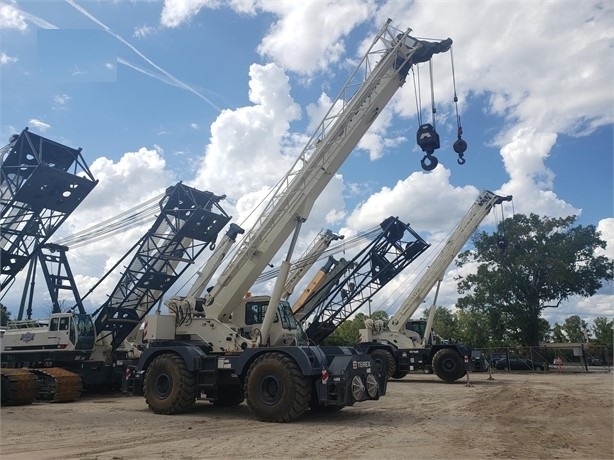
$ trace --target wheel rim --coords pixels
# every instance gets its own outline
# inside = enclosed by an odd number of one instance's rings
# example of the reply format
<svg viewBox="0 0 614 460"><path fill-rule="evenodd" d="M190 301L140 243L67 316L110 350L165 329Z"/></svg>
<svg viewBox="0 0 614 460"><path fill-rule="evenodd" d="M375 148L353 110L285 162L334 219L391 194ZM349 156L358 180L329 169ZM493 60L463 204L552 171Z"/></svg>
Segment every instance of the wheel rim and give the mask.
<svg viewBox="0 0 614 460"><path fill-rule="evenodd" d="M283 393L283 388L282 383L277 375L271 374L267 374L261 378L259 385L259 392L260 398L264 403L268 405L272 405L276 403L280 400Z"/></svg>
<svg viewBox="0 0 614 460"><path fill-rule="evenodd" d="M352 387L351 392L352 390L352 395L355 401L360 401L364 399L365 391L365 387L360 376L356 375L352 380Z"/></svg>
<svg viewBox="0 0 614 460"><path fill-rule="evenodd" d="M442 366L445 371L451 372L455 370L456 369L456 365L453 359L447 359L443 361Z"/></svg>
<svg viewBox="0 0 614 460"><path fill-rule="evenodd" d="M157 398L164 399L168 397L171 391L172 387L172 381L168 374L161 374L156 377L154 392Z"/></svg>
<svg viewBox="0 0 614 460"><path fill-rule="evenodd" d="M368 395L373 399L374 398L378 395L379 389L379 385L377 380L373 374L369 374L366 379L367 383L366 387Z"/></svg>

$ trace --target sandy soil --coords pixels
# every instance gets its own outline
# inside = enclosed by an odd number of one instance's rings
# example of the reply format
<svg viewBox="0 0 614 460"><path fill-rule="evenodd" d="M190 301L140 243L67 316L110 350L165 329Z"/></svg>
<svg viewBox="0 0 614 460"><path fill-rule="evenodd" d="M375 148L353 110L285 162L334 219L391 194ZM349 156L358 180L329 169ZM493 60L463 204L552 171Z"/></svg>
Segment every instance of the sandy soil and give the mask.
<svg viewBox="0 0 614 460"><path fill-rule="evenodd" d="M613 413L614 374L593 372L580 374L534 373L496 373L490 381L488 374L471 373L469 387L465 380L454 384L440 383L433 375L421 375L390 382L387 395L378 401L362 403L333 414L308 414L291 424L269 424L253 420L245 403L230 409L217 408L204 401L198 403L194 411L179 416L159 416L150 412L142 398L122 395L84 398L76 402L62 404L42 403L19 407L0 408L1 440L0 454L3 459L160 459L251 458L428 459L536 458L547 459L613 459Z"/></svg>

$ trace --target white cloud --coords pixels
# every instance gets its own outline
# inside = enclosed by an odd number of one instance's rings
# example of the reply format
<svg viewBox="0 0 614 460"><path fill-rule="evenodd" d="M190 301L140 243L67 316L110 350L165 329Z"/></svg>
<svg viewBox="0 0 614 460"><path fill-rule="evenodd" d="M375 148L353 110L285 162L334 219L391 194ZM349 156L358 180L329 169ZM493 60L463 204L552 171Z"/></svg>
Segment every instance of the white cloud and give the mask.
<svg viewBox="0 0 614 460"><path fill-rule="evenodd" d="M451 172L441 165L430 173L414 172L408 178L401 180L392 188L385 187L372 195L351 212L347 220L347 226L352 229L359 230L378 224L385 218L389 216L397 216L403 221L411 224L412 228L419 232L423 231L434 232L450 227L458 221L477 197L479 192L474 186L456 187L452 186L449 181Z"/></svg>
<svg viewBox="0 0 614 460"><path fill-rule="evenodd" d="M23 31L27 29L26 19L22 11L21 11L13 5L12 5L3 2L0 6L0 29L17 29Z"/></svg>
<svg viewBox="0 0 614 460"><path fill-rule="evenodd" d="M267 187L272 187L285 173L295 160L281 151L281 144L286 141L290 122L300 117L300 109L291 97L288 78L280 68L273 64L263 66L254 64L250 67L249 98L253 105L232 110L224 110L212 125L210 142L206 148L204 160L195 180L196 184L217 193L223 193L236 200L243 195Z"/></svg>
<svg viewBox="0 0 614 460"><path fill-rule="evenodd" d="M28 124L40 131L43 132L47 131L51 126L47 123L37 119L33 118L28 121Z"/></svg>
<svg viewBox="0 0 614 460"><path fill-rule="evenodd" d="M18 61L18 58L9 56L6 52L2 51L0 51L0 64L3 65L13 63Z"/></svg>
<svg viewBox="0 0 614 460"><path fill-rule="evenodd" d="M374 11L373 1L357 2L339 2L335 1L317 2L262 2L258 5L265 11L277 15L278 19L272 26L258 47L258 51L264 56L271 58L283 67L301 74L309 74L327 69L330 64L339 61L345 51L343 40L357 25L367 20Z"/></svg>
<svg viewBox="0 0 614 460"><path fill-rule="evenodd" d="M133 37L139 39L144 38L152 34L155 30L155 28L150 26L144 25L143 25L135 27L133 33Z"/></svg>
<svg viewBox="0 0 614 460"><path fill-rule="evenodd" d="M69 95L65 94L56 94L53 99L55 104L62 105L64 105L71 101L72 99Z"/></svg>
<svg viewBox="0 0 614 460"><path fill-rule="evenodd" d="M596 252L596 255L605 255L610 259L614 260L614 218L607 218L599 221L597 226L597 230L600 234L601 239L606 242L606 248L604 249L599 248Z"/></svg>
<svg viewBox="0 0 614 460"><path fill-rule="evenodd" d="M165 0L161 16L161 24L166 27L176 27L189 20L197 14L205 6L212 8L219 6L220 2L216 0Z"/></svg>
<svg viewBox="0 0 614 460"><path fill-rule="evenodd" d="M306 75L328 69L329 65L340 60L345 51L343 40L357 25L368 19L375 12L375 2L371 0L359 2L341 2L333 1L303 2L256 0L257 1L233 0L228 3L229 7L241 14L253 14L259 11L274 15L277 19L263 38L257 49L265 57L271 59L283 68ZM161 16L161 24L166 27L177 27L195 17L202 8L219 8L223 3L218 0L165 0Z"/></svg>

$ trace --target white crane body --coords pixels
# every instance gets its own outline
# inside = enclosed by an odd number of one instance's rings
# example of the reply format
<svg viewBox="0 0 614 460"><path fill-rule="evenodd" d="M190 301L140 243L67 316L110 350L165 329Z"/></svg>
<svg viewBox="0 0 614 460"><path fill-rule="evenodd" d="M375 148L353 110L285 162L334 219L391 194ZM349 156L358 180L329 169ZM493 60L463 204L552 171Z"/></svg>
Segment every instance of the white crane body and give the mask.
<svg viewBox="0 0 614 460"><path fill-rule="evenodd" d="M246 307L244 296L293 232L307 219L316 200L398 89L404 84L412 55L421 45L409 36L411 28L402 33L392 28L389 21L381 30L294 164L272 193L272 197L254 226L243 238L235 255L206 297L203 317L195 317L177 326L176 335L189 336L193 340L205 340L213 345L214 350L221 352L237 352L265 343L276 343L276 338L286 332L274 332L274 311L265 317L262 329L263 336L256 339L242 335L241 330L245 325L237 322L238 311ZM276 306L283 294L291 254L287 254L287 264L283 262L270 303Z"/></svg>
<svg viewBox="0 0 614 460"><path fill-rule="evenodd" d="M139 360L136 388L141 388L149 406L155 413L170 414L186 411L202 396L216 404L235 405L245 400L254 415L262 421L285 422L294 420L308 409L341 408L361 401L378 399L386 390L385 370L374 359L347 346L310 346L284 295L292 255L302 223L307 220L315 202L396 92L404 83L415 52L422 49L421 59L449 49L450 39L443 45L430 47L409 36L410 28L403 32L393 28L389 19L375 39L292 167L271 192L271 197L255 224L242 240L235 255L203 300L204 311L179 317L172 315L156 315L148 318L149 341ZM289 247L270 297L245 295L291 236ZM190 292L201 292L201 285ZM186 305L195 304L193 297Z"/></svg>
<svg viewBox="0 0 614 460"><path fill-rule="evenodd" d="M360 330L360 349L369 353L384 353L377 344L390 345L386 352L392 355L385 358L391 365L390 375L402 376L409 370L415 370L425 367L432 367L440 378L447 381L453 381L465 374L464 367L460 368L463 358L470 352L463 344L451 344L441 349L440 359L436 358L438 351L436 347L425 348L424 331L416 332L410 319L420 306L433 287L443 278L445 271L495 205L511 200L512 196L501 196L484 189L479 195L469 210L459 222L439 252L434 258L392 318L387 321L365 321L366 328ZM430 312L433 313L435 306L433 305ZM427 330L431 329L427 322ZM396 369L393 365L396 360ZM441 363L441 369L437 367Z"/></svg>

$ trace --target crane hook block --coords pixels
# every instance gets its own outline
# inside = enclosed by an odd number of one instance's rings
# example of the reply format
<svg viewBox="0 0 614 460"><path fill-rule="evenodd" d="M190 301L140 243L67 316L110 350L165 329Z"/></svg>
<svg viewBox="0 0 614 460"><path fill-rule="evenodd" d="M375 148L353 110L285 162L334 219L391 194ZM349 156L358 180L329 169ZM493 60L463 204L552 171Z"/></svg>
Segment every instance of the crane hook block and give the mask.
<svg viewBox="0 0 614 460"><path fill-rule="evenodd" d="M438 164L438 160L435 156L427 154L422 158L421 163L422 168L426 171L431 171L436 168Z"/></svg>
<svg viewBox="0 0 614 460"><path fill-rule="evenodd" d="M421 125L418 129L417 134L417 143L426 154L428 155L432 154L435 150L440 148L440 141L439 136L434 127L434 126L429 123Z"/></svg>
<svg viewBox="0 0 614 460"><path fill-rule="evenodd" d="M460 154L464 154L467 149L467 144L464 140L459 137L454 143L453 146L453 150L460 155Z"/></svg>

